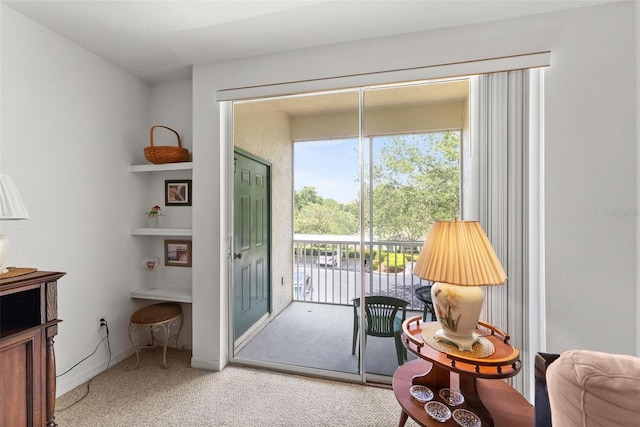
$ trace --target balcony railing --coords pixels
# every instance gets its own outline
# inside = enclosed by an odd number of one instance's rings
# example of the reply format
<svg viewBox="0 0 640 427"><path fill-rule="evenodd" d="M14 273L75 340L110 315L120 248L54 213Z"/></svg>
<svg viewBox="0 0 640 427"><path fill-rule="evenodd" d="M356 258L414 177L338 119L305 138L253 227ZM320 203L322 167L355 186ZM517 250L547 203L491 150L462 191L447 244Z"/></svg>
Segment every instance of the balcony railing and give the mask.
<svg viewBox="0 0 640 427"><path fill-rule="evenodd" d="M422 244L415 242L382 241L365 244L363 249L360 244L345 240L303 240L295 239L294 244L294 300L330 304L351 305L353 299L361 296L361 282L365 282L365 295L384 295L396 297L409 302L408 310L423 310L425 304L416 297L415 289L432 284L412 274ZM330 261L328 265L319 263L326 260L325 251L332 251L336 259L335 265Z"/></svg>

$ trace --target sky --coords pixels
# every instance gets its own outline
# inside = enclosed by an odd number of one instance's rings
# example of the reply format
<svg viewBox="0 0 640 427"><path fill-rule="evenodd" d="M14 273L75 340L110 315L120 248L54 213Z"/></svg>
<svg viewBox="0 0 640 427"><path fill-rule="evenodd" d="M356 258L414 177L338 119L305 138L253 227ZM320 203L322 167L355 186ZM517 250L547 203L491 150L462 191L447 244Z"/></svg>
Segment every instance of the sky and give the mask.
<svg viewBox="0 0 640 427"><path fill-rule="evenodd" d="M358 143L357 139L297 142L294 147L294 189L298 191L305 187L314 187L321 197L333 199L340 203L347 203L357 199L359 191L358 173L359 169Z"/></svg>

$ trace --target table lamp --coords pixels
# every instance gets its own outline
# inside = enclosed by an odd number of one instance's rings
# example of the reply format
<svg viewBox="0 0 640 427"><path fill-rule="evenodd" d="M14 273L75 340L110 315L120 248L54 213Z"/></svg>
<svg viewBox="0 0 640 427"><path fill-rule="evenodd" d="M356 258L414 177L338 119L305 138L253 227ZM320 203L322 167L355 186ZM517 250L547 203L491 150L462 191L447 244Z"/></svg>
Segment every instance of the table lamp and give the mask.
<svg viewBox="0 0 640 427"><path fill-rule="evenodd" d="M458 346L461 351L470 351L479 337L475 332L483 304L484 294L480 286L487 285L500 285L506 282L507 276L489 240L478 221L439 221L434 224L419 255L414 272L420 278L434 282L431 291L432 300L435 308L437 320L441 327L435 334L435 340L446 340Z"/></svg>
<svg viewBox="0 0 640 427"><path fill-rule="evenodd" d="M9 220L28 219L29 215L13 181L8 175L0 174L0 220ZM4 236L0 235L0 275L9 272L3 265L3 261L7 251L8 241Z"/></svg>

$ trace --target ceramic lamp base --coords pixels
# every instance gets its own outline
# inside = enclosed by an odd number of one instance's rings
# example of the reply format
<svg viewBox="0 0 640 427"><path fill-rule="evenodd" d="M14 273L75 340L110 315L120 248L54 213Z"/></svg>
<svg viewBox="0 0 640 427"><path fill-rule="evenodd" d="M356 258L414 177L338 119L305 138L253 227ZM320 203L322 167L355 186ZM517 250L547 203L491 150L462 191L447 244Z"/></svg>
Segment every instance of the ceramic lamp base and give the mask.
<svg viewBox="0 0 640 427"><path fill-rule="evenodd" d="M482 289L477 286L461 286L442 283L435 283L431 289L431 294L438 321L442 328L435 333L436 340L444 339L458 346L461 351L471 351L474 343L478 340L479 336L475 332L483 304L484 296Z"/></svg>
<svg viewBox="0 0 640 427"><path fill-rule="evenodd" d="M456 345L460 351L472 351L474 343L479 339L479 335L474 332L470 337L450 336L446 333L448 332L444 329L440 329L435 332L434 336L437 341L445 340L452 343Z"/></svg>

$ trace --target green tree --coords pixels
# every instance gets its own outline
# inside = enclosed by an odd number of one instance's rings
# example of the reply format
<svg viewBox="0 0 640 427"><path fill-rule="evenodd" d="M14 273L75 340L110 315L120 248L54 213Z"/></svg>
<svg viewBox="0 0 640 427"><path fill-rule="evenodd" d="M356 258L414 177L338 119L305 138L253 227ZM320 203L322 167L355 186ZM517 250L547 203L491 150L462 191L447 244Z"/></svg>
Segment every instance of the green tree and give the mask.
<svg viewBox="0 0 640 427"><path fill-rule="evenodd" d="M373 224L376 236L386 239L393 239L409 241L419 241L425 238L432 224L437 220L448 220L459 216L460 179L459 134L454 132L393 136L380 149L373 166Z"/></svg>
<svg viewBox="0 0 640 427"><path fill-rule="evenodd" d="M459 216L460 172L459 132L436 133L397 136L383 139L384 143L376 154L373 167L373 219L374 235L380 240L423 241L435 220L452 219ZM325 199L319 195L314 187L305 187L295 193L295 233L308 234L337 234L356 235L359 229L360 202L356 200L347 204L341 204L332 199ZM365 224L369 224L369 210L365 209ZM369 206L370 193L366 193L365 206ZM382 139L376 138L376 144Z"/></svg>
<svg viewBox="0 0 640 427"><path fill-rule="evenodd" d="M296 211L300 211L305 207L309 205L318 204L322 204L324 199L319 195L314 187L303 187L300 191L296 191L294 194L295 207Z"/></svg>
<svg viewBox="0 0 640 427"><path fill-rule="evenodd" d="M358 233L358 225L357 218L345 210L341 209L341 205L331 199L325 199L324 203L320 204L316 203L306 205L299 210L296 207L295 216L295 233L304 234L323 234L334 235L338 234L347 235Z"/></svg>

